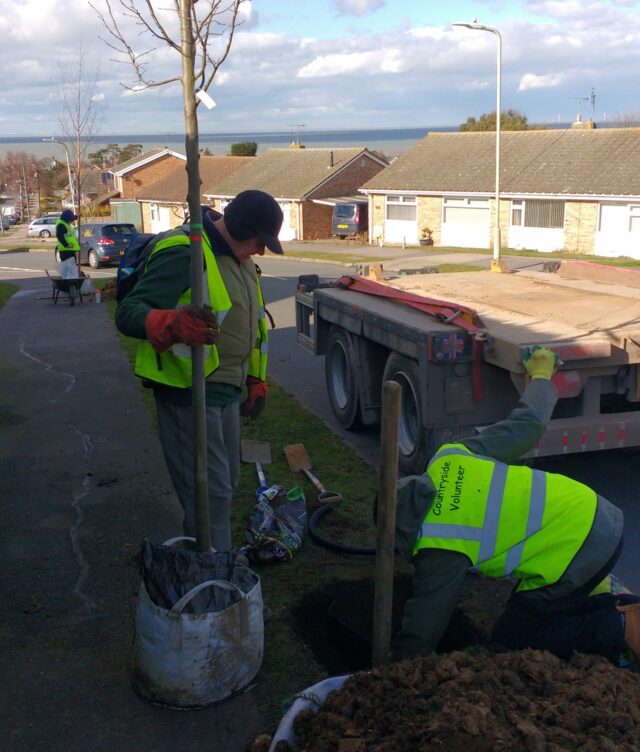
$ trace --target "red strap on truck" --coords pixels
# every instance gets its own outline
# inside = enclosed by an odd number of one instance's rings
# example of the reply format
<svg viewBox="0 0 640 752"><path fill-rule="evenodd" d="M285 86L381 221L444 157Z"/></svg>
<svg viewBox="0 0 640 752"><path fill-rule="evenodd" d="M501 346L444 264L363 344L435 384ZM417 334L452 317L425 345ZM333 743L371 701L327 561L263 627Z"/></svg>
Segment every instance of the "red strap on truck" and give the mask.
<svg viewBox="0 0 640 752"><path fill-rule="evenodd" d="M337 286L347 289L389 299L414 308L434 317L440 321L458 326L473 335L480 334L481 330L477 324L479 317L475 310L459 304L422 296L405 291L398 290L383 284L358 276L351 276L345 275L338 280ZM480 401L483 397L480 366L480 359L482 348L482 342L474 336L473 341L473 371L474 399Z"/></svg>
<svg viewBox="0 0 640 752"><path fill-rule="evenodd" d="M478 314L474 309L455 303L422 296L408 292L395 289L386 285L358 276L342 276L337 284L342 287L356 291L391 299L422 311L442 321L457 325L469 332L474 334L480 331L476 323L478 319Z"/></svg>

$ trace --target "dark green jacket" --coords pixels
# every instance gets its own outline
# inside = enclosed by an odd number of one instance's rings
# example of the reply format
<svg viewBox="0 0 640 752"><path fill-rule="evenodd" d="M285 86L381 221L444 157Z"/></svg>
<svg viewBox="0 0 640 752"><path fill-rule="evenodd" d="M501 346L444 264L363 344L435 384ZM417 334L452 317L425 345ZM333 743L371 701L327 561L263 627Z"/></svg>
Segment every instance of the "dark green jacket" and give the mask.
<svg viewBox="0 0 640 752"><path fill-rule="evenodd" d="M208 405L226 405L241 399L248 361L256 339L257 330L256 291L257 278L255 264L250 260L244 265L239 264L228 246L210 222L207 231L222 275L233 304L221 330L218 346L221 367L206 380L206 400ZM151 309L173 309L181 295L190 285L190 252L188 246L176 246L152 255L144 272L135 287L118 306L116 312L116 327L125 335L146 340L144 320ZM151 386L157 399L175 404L191 404L191 391L148 382L146 386Z"/></svg>

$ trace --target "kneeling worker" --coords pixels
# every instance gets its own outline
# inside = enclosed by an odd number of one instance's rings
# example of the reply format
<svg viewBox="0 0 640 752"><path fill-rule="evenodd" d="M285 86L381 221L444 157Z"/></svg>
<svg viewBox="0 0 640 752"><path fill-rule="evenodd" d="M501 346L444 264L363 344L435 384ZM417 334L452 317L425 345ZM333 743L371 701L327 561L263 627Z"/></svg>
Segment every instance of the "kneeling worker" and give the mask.
<svg viewBox="0 0 640 752"><path fill-rule="evenodd" d="M541 648L567 659L574 651L602 655L615 662L628 651L640 657L640 598L632 595L588 595L610 572L622 550L623 512L585 485L564 476L512 464L539 443L557 400L557 391L550 379L558 366L557 356L547 348L533 348L523 362L531 380L514 411L505 419L458 443L442 445L429 463L424 475L407 477L399 482L396 539L399 552L414 562L414 597L405 604L401 629L392 642L392 659L398 660L434 652L449 623L460 596L467 571L472 568L489 577L514 579L516 583L508 604L494 626L492 639L510 649Z"/></svg>

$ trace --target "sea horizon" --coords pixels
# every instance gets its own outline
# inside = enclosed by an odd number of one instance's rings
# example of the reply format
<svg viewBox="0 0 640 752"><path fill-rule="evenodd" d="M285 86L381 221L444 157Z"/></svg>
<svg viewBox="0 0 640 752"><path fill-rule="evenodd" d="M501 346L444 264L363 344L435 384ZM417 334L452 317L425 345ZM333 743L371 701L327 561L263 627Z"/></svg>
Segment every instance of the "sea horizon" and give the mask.
<svg viewBox="0 0 640 752"><path fill-rule="evenodd" d="M307 147L337 147L360 146L380 152L390 158L396 157L420 141L430 132L457 132L460 126L426 126L422 127L318 130L296 129L261 131L230 131L218 133L199 133L200 151L209 150L213 155L223 156L229 153L232 144L244 141L255 141L258 145L258 156L270 148L285 148L295 143ZM122 147L128 144L141 144L144 152L154 147L165 146L179 153L185 154L185 137L183 133L168 132L155 134L97 134L90 139L84 138L83 142L88 144L87 155L111 144L116 144ZM65 159L63 145L47 140L52 137L45 135L39 136L0 136L0 160L9 152L23 151L37 158ZM543 127L557 129L570 127L572 123L546 123ZM58 141L63 141L63 137L53 136Z"/></svg>

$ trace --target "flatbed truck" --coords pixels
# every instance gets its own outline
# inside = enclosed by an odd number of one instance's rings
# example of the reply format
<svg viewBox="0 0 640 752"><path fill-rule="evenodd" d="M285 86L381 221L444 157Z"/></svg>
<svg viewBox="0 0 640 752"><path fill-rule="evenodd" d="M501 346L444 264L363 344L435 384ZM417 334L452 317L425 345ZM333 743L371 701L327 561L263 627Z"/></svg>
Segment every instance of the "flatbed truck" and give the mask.
<svg viewBox="0 0 640 752"><path fill-rule="evenodd" d="M544 436L528 456L538 457L640 446L640 271L564 259L507 274L493 271L387 275L375 282L362 275L329 282L313 276L300 277L296 299L297 342L317 355L324 355L326 388L333 413L344 428L354 430L380 423L382 384L391 378L402 386L399 452L400 473L423 472L429 458L441 443L453 441L507 416L524 390L528 376L522 364L524 349L537 345L550 347L563 361L554 378L560 397Z"/></svg>

